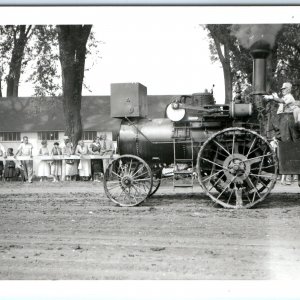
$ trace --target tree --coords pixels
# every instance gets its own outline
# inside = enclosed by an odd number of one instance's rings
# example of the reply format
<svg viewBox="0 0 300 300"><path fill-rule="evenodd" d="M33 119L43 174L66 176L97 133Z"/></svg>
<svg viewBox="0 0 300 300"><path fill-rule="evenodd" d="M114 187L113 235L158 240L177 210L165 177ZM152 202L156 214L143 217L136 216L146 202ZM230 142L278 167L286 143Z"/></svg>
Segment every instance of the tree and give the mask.
<svg viewBox="0 0 300 300"><path fill-rule="evenodd" d="M24 55L25 48L28 41L31 36L32 32L32 25L27 26L25 25L18 25L16 26L3 26L1 29L1 35L6 37L1 44L1 53L4 57L5 51L7 53L11 51L11 58L10 58L8 75L6 77L7 88L6 95L7 97L12 96L17 97L18 93L19 83L21 74Z"/></svg>
<svg viewBox="0 0 300 300"><path fill-rule="evenodd" d="M224 77L225 95L225 103L229 103L233 98L233 89L235 85L239 81L242 85L246 86L252 82L252 62L249 50L245 48L239 44L237 39L232 33L232 24L213 24L211 25L206 25L205 27L208 31L208 35L210 39L209 44L211 55L211 60L214 62L218 60L221 62L223 70Z"/></svg>
<svg viewBox="0 0 300 300"><path fill-rule="evenodd" d="M61 65L62 75L63 101L63 107L65 118L65 134L71 137L73 144L77 145L78 140L80 140L82 135L81 110L81 102L82 86L83 82L85 61L87 49L86 48L87 41L91 31L92 25L57 25L59 48L59 57Z"/></svg>
<svg viewBox="0 0 300 300"><path fill-rule="evenodd" d="M213 41L210 45L211 52L214 54L216 51L223 68L224 79L225 89L225 103L229 103L232 98L232 84L233 74L230 61L230 49L229 45L230 41L228 38L230 36L228 32L228 27L221 25L205 25L209 32L209 35Z"/></svg>
<svg viewBox="0 0 300 300"><path fill-rule="evenodd" d="M48 96L54 97L55 96L61 95L61 75L59 65L58 33L56 27L51 25L36 25L35 30L31 47L32 48L31 55L31 64L32 70L26 82L31 82L34 87L34 96L41 98Z"/></svg>

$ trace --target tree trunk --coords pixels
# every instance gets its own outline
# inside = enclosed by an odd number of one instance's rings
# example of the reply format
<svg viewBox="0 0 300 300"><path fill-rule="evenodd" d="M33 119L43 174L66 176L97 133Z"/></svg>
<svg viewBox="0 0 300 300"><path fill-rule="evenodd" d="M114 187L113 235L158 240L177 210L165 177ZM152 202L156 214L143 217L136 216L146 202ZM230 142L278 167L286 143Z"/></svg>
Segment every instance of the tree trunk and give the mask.
<svg viewBox="0 0 300 300"><path fill-rule="evenodd" d="M233 78L230 63L230 62L226 60L222 63L223 69L224 78L225 92L225 104L229 104L231 101L233 96L232 95L232 82Z"/></svg>
<svg viewBox="0 0 300 300"><path fill-rule="evenodd" d="M81 103L82 85L83 81L86 51L86 45L92 26L93 25L57 25L58 33L60 58L62 73L63 103L63 107L65 119L65 135L70 137L74 146L76 146L82 135L81 112Z"/></svg>
<svg viewBox="0 0 300 300"><path fill-rule="evenodd" d="M222 45L224 46L224 55L221 49L221 44L219 41L218 37L211 31L210 32L215 44L216 49L221 63L222 65L224 77L225 95L225 104L229 104L231 102L232 98L232 82L233 78L231 65L230 63L230 59L229 48L226 44Z"/></svg>
<svg viewBox="0 0 300 300"><path fill-rule="evenodd" d="M0 71L0 98L4 97L2 95L2 75Z"/></svg>
<svg viewBox="0 0 300 300"><path fill-rule="evenodd" d="M26 25L19 25L14 31L14 44L12 52L12 55L10 63L9 73L6 80L7 82L7 91L6 96L9 97L11 96L16 97L18 96L18 90L21 72L22 62L25 46L26 45L31 27L31 25L26 28ZM19 37L16 36L19 31Z"/></svg>

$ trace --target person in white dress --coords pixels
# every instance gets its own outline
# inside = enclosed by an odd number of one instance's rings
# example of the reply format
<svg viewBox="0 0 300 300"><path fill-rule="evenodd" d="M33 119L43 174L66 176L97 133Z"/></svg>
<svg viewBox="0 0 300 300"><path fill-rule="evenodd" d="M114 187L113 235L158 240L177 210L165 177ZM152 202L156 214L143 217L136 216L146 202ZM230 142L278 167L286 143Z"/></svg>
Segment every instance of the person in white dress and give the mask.
<svg viewBox="0 0 300 300"><path fill-rule="evenodd" d="M38 168L38 176L40 177L40 181L42 181L47 180L50 175L50 166L49 162L45 160L41 160L39 163ZM45 140L44 139L41 143L42 146L39 151L39 155L42 156L47 156L49 155L49 151L47 147L47 141Z"/></svg>
<svg viewBox="0 0 300 300"><path fill-rule="evenodd" d="M51 175L54 177L53 182L55 182L59 181L62 175L62 161L60 160L53 160L53 162L51 164ZM62 151L60 147L58 142L56 142L55 141L54 146L51 151L51 155L54 156L58 155L62 155Z"/></svg>
<svg viewBox="0 0 300 300"><path fill-rule="evenodd" d="M72 180L77 174L78 172L77 165L77 161L73 159L65 159L65 180L68 181ZM73 148L72 143L70 140L66 140L65 142L65 146L63 149L63 155L69 157L67 156L71 156L73 153Z"/></svg>
<svg viewBox="0 0 300 300"><path fill-rule="evenodd" d="M78 166L79 174L82 180L89 180L89 178L91 175L91 159L87 159L81 158ZM84 155L89 154L88 146L86 145L85 144L83 140L81 140L79 141L75 151L75 155L79 155L80 156Z"/></svg>

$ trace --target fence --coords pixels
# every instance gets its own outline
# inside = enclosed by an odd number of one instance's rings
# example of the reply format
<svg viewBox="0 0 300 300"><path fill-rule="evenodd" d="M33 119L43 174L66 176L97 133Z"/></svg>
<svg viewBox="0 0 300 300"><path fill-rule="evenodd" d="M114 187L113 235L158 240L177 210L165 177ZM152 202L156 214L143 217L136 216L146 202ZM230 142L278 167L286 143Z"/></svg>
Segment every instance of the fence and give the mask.
<svg viewBox="0 0 300 300"><path fill-rule="evenodd" d="M40 155L29 157L31 156L18 156L15 158L14 156L0 157L0 161L10 161L14 161L19 162L27 160L32 160L33 162L33 169L37 169L38 163L41 161L48 161L50 162L56 160L61 160L63 168L62 169L61 180L65 180L65 167L66 163L65 160L78 160L85 159L90 160L99 159L103 160L104 159L108 159L112 160L118 158L119 156L118 154L108 155L87 154L85 155L52 155L44 156ZM33 176L36 176L35 172L34 172Z"/></svg>
<svg viewBox="0 0 300 300"><path fill-rule="evenodd" d="M26 156L17 156L15 159L14 156L2 157L0 157L0 160L4 161L9 160L21 161L26 160L43 160L47 161L60 160L66 160L71 159L75 160L86 159L94 160L92 159L114 159L119 157L120 156L115 154L113 155L91 155L87 154L89 155L80 155L82 156L74 155L69 155L71 156L65 155L43 156L32 156L34 157Z"/></svg>

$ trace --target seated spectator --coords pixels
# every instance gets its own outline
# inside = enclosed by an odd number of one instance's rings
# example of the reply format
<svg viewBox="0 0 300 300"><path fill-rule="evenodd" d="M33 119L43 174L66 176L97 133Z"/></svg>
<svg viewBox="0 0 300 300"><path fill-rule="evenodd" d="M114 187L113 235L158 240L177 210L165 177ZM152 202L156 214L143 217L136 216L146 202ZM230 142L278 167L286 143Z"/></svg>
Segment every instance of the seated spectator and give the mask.
<svg viewBox="0 0 300 300"><path fill-rule="evenodd" d="M51 164L51 174L53 177L53 182L55 182L59 181L62 174L62 161L60 160L53 160L53 162ZM51 151L51 155L54 156L58 155L62 155L62 151L59 147L59 143L55 141L53 149Z"/></svg>
<svg viewBox="0 0 300 300"><path fill-rule="evenodd" d="M9 160L9 157L13 157L14 155L13 150L12 148L8 148L7 151L7 157L8 159L6 161L4 171L4 175L5 181L11 181L16 178L16 174L17 176L15 161L13 160Z"/></svg>
<svg viewBox="0 0 300 300"><path fill-rule="evenodd" d="M41 160L39 163L38 168L38 174L36 174L40 177L40 181L47 180L47 179L50 175L50 165L48 161ZM39 151L39 155L43 156L47 156L49 155L49 151L47 147L47 141L45 140L44 139L41 143L42 146Z"/></svg>

